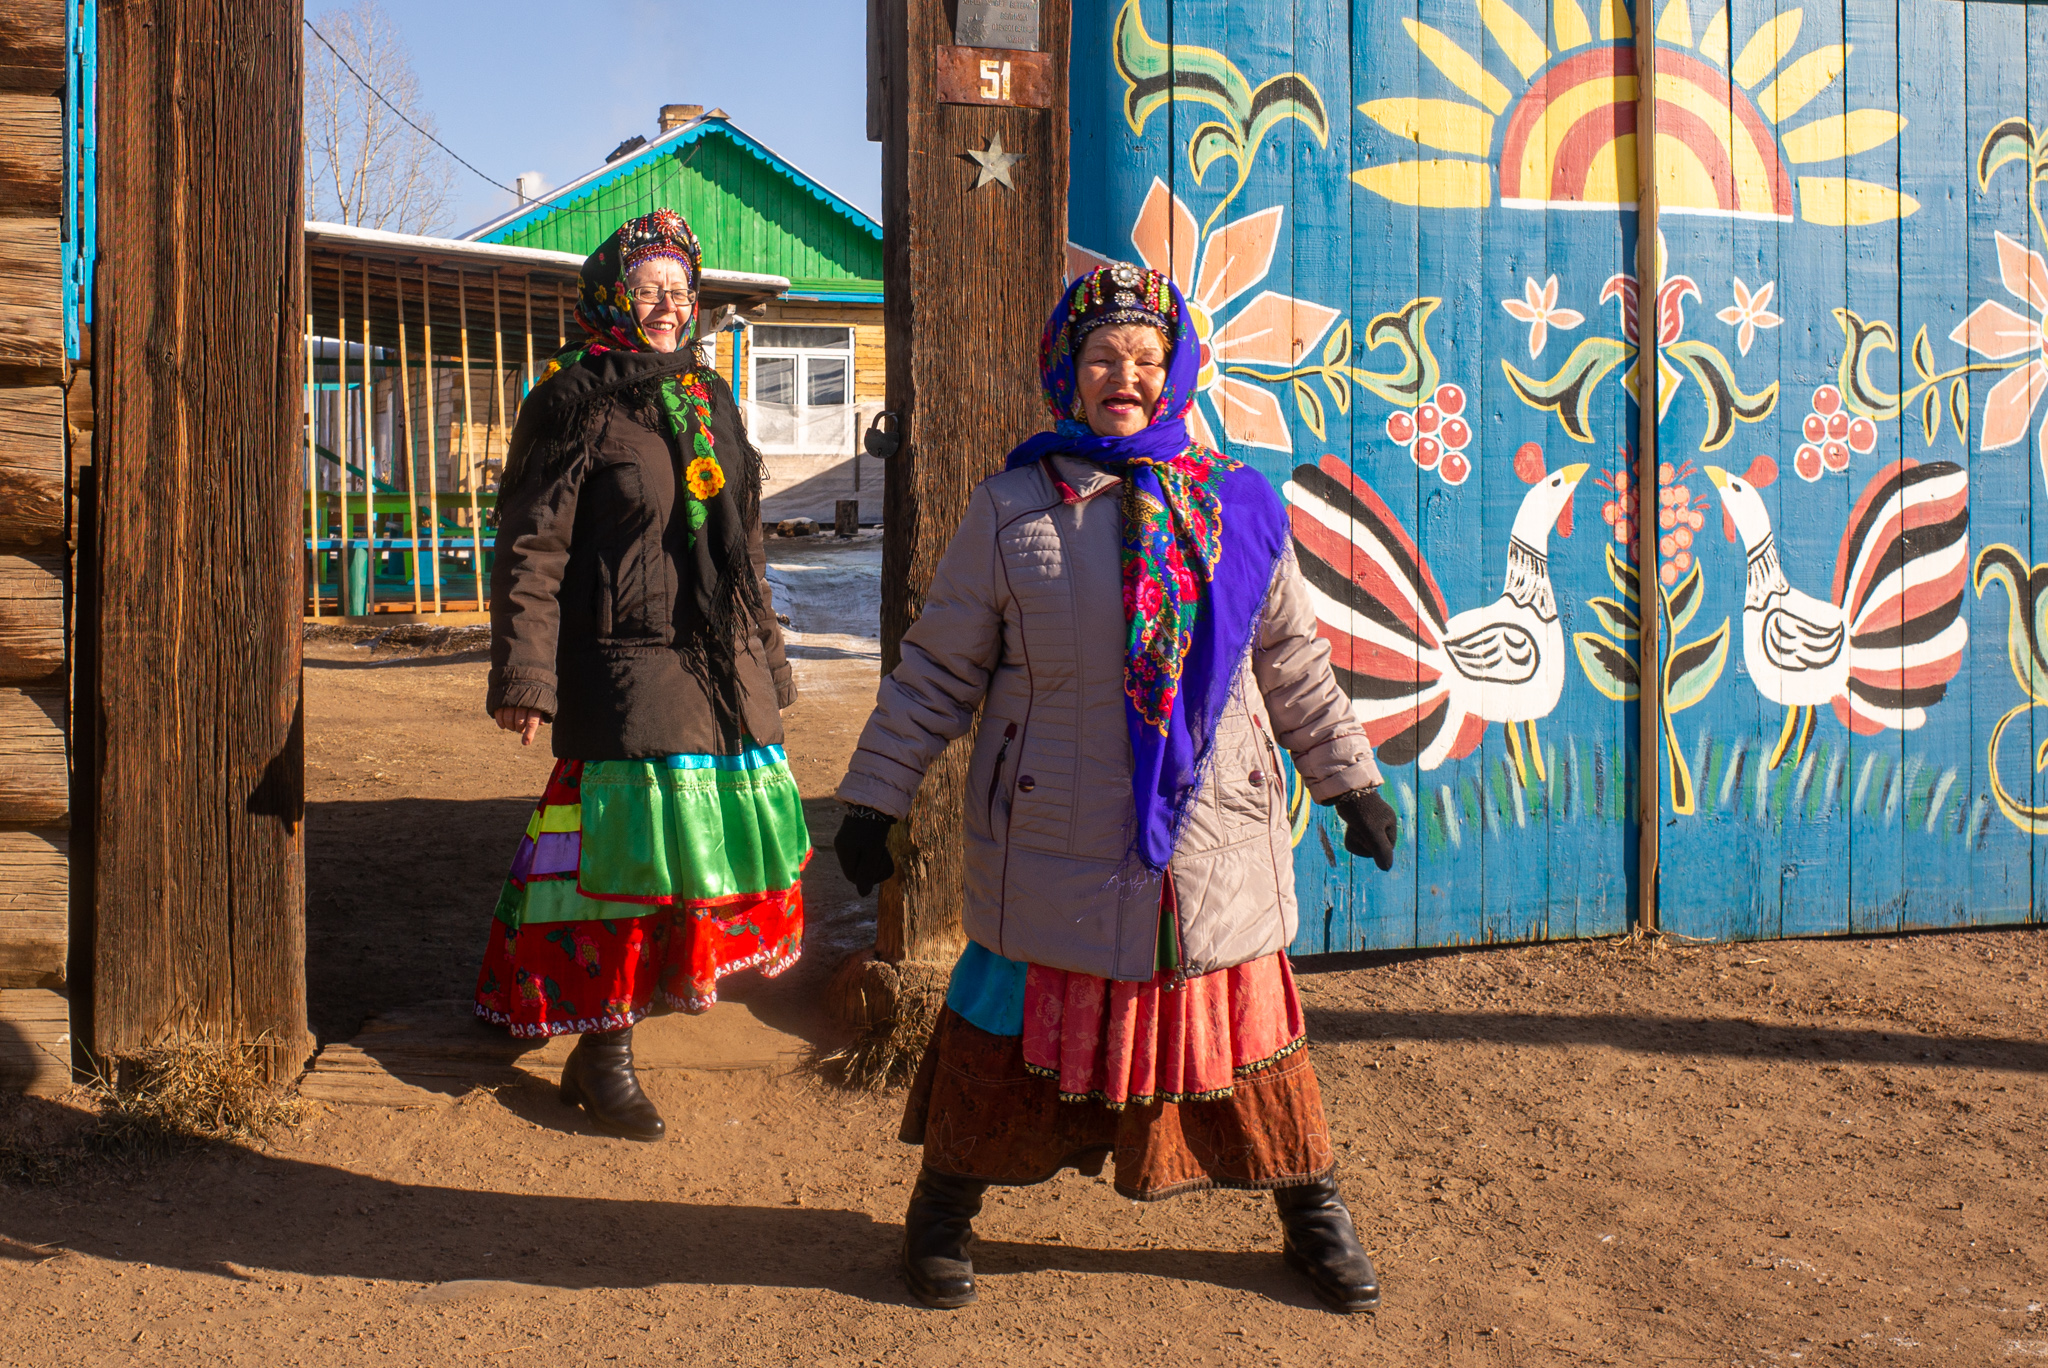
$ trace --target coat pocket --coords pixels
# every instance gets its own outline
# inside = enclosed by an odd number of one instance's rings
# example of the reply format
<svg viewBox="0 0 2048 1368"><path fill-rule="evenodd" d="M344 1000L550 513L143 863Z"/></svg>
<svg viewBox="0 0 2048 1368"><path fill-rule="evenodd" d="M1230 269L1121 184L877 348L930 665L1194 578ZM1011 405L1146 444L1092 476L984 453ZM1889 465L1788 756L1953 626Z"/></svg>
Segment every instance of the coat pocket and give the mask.
<svg viewBox="0 0 2048 1368"><path fill-rule="evenodd" d="M1218 807L1220 822L1225 840L1244 838L1255 828L1263 828L1271 821L1271 795L1276 779L1263 742L1263 731L1248 706L1241 702L1218 735L1210 779Z"/></svg>

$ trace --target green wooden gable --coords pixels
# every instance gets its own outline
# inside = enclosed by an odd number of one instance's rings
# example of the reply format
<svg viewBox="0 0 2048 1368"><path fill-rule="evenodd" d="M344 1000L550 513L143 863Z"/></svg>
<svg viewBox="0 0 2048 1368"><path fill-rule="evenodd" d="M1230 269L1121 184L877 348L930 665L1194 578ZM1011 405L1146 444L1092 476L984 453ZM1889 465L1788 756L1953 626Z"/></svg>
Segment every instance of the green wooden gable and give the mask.
<svg viewBox="0 0 2048 1368"><path fill-rule="evenodd" d="M528 205L465 236L479 241L587 254L624 220L666 205L684 214L701 241L706 268L784 276L792 281L791 296L846 300L881 299L882 229L873 219L723 119L702 118L671 132Z"/></svg>

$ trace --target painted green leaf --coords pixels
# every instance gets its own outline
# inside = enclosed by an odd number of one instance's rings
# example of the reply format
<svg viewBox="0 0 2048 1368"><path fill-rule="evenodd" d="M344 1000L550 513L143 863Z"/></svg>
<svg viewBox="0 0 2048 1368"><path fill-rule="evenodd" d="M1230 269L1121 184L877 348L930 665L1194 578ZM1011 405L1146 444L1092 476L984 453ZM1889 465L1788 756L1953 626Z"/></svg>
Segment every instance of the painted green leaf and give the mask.
<svg viewBox="0 0 2048 1368"><path fill-rule="evenodd" d="M1887 393L1871 379L1868 369L1872 357L1880 350L1897 351L1897 334L1883 319L1867 322L1851 310L1839 308L1832 311L1843 331L1846 343L1838 369L1839 387L1850 410L1877 421L1895 420L1903 414L1902 396Z"/></svg>
<svg viewBox="0 0 2048 1368"><path fill-rule="evenodd" d="M1127 85L1123 108L1132 133L1141 134L1150 115L1171 101L1185 100L1208 104L1222 114L1241 137L1252 107L1252 91L1234 64L1218 50L1189 45L1169 45L1156 41L1145 28L1138 0L1128 0L1117 16L1112 44L1116 69Z"/></svg>
<svg viewBox="0 0 2048 1368"><path fill-rule="evenodd" d="M1702 597L1702 574L1700 565L1696 560L1686 575L1664 595L1666 615L1670 624L1669 629L1673 639L1683 632L1696 612Z"/></svg>
<svg viewBox="0 0 2048 1368"><path fill-rule="evenodd" d="M1442 373L1427 339L1427 322L1442 300L1436 297L1423 297L1411 301L1403 308L1378 315L1367 324L1362 338L1369 352L1376 352L1385 345L1395 347L1403 363L1398 372L1378 373L1351 367L1349 374L1353 381L1382 399L1401 407L1415 407L1437 388Z"/></svg>
<svg viewBox="0 0 2048 1368"><path fill-rule="evenodd" d="M1640 625L1636 614L1624 604L1602 597L1596 597L1586 601L1605 629L1611 636L1625 641L1637 638L1640 632Z"/></svg>
<svg viewBox="0 0 2048 1368"><path fill-rule="evenodd" d="M1678 741L1671 717L1671 711L1667 706L1661 717L1662 727L1669 770L1670 811L1676 815L1691 815L1695 812L1697 794L1688 762Z"/></svg>
<svg viewBox="0 0 2048 1368"><path fill-rule="evenodd" d="M2006 162L2030 159L2035 149L2035 134L2026 119L2014 117L2003 120L1990 131L1980 149L1976 168L1981 190L1987 190L1990 176Z"/></svg>
<svg viewBox="0 0 2048 1368"><path fill-rule="evenodd" d="M1248 153L1235 128L1225 123L1212 121L1204 124L1195 130L1188 144L1189 166L1196 184L1202 184L1210 168L1219 160L1228 159L1241 166Z"/></svg>
<svg viewBox="0 0 2048 1368"><path fill-rule="evenodd" d="M1331 400L1340 414L1348 414L1348 407L1350 399L1350 385L1342 370L1334 367L1325 367L1320 372L1321 378L1330 395Z"/></svg>
<svg viewBox="0 0 2048 1368"><path fill-rule="evenodd" d="M1728 648L1729 624L1725 618L1719 628L1707 637L1674 650L1666 666L1667 685L1663 710L1668 714L1689 708L1707 696L1718 681L1726 660Z"/></svg>
<svg viewBox="0 0 2048 1368"><path fill-rule="evenodd" d="M1348 360L1352 345L1352 321L1347 317L1332 332L1325 346L1321 362L1326 366L1338 366Z"/></svg>
<svg viewBox="0 0 2048 1368"><path fill-rule="evenodd" d="M1664 346L1659 353L1675 359L1697 382L1707 411L1707 431L1700 444L1700 451L1714 451L1727 444L1733 435L1735 421L1756 422L1769 414L1776 405L1780 383L1775 380L1756 394L1745 393L1735 379L1730 362L1716 347L1703 341L1681 340Z"/></svg>
<svg viewBox="0 0 2048 1368"><path fill-rule="evenodd" d="M1504 359L1501 364L1509 382L1523 402L1535 408L1553 411L1568 435L1580 442L1594 441L1590 407L1600 381L1636 351L1633 346L1616 338L1590 338L1576 346L1559 371L1547 380L1537 381L1523 374Z"/></svg>
<svg viewBox="0 0 2048 1368"><path fill-rule="evenodd" d="M1292 383L1297 406L1303 420L1319 441L1325 437L1325 422L1323 405L1320 398L1305 380L1297 378Z"/></svg>
<svg viewBox="0 0 2048 1368"><path fill-rule="evenodd" d="M1958 439L1967 447L1970 410L1970 394L1966 378L1958 377L1950 386L1948 408Z"/></svg>
<svg viewBox="0 0 2048 1368"><path fill-rule="evenodd" d="M1589 683L1605 696L1617 701L1633 701L1639 694L1639 674L1635 657L1599 633L1575 633L1574 642L1579 660Z"/></svg>
<svg viewBox="0 0 2048 1368"><path fill-rule="evenodd" d="M1249 114L1246 120L1246 145L1248 153L1255 153L1266 134L1283 121L1293 119L1306 125L1322 147L1327 147L1329 131L1328 114L1321 96L1312 83L1299 73L1290 71L1266 80L1252 92Z"/></svg>
<svg viewBox="0 0 2048 1368"><path fill-rule="evenodd" d="M1916 334L1912 349L1912 361L1919 375L1924 379L1932 379L1938 369L1924 324Z"/></svg>
<svg viewBox="0 0 2048 1368"><path fill-rule="evenodd" d="M1611 581L1630 603L1639 602L1639 577L1634 566L1626 561L1615 548L1615 544L1611 541L1606 544L1606 570Z"/></svg>

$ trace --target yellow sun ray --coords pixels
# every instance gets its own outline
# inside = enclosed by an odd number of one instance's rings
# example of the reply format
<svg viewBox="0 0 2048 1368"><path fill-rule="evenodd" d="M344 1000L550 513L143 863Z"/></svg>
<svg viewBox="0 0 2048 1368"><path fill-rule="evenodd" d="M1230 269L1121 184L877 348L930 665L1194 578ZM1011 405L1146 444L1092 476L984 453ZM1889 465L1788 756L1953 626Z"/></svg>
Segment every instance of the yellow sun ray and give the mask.
<svg viewBox="0 0 2048 1368"><path fill-rule="evenodd" d="M1422 52L1457 89L1486 106L1495 116L1505 112L1512 98L1504 85L1489 73L1472 57L1441 31L1404 17L1401 22L1411 38Z"/></svg>
<svg viewBox="0 0 2048 1368"><path fill-rule="evenodd" d="M1774 124L1790 117L1836 80L1845 68L1847 56L1853 51L1853 45L1835 45L1816 50L1787 66L1773 83L1757 96L1756 103L1764 118Z"/></svg>
<svg viewBox="0 0 2048 1368"><path fill-rule="evenodd" d="M1352 181L1392 202L1428 208L1484 208L1491 203L1491 168L1484 162L1429 160L1387 164L1365 168L1351 174Z"/></svg>
<svg viewBox="0 0 2048 1368"><path fill-rule="evenodd" d="M1633 29L1623 0L1599 0L1599 36L1603 41L1628 40L1633 39Z"/></svg>
<svg viewBox="0 0 2048 1368"><path fill-rule="evenodd" d="M1777 68L1784 55L1795 45L1803 19L1803 10L1792 8L1757 29L1730 70L1735 82L1746 90L1751 89Z"/></svg>
<svg viewBox="0 0 2048 1368"><path fill-rule="evenodd" d="M1850 178L1800 177L1798 183L1801 217L1809 222L1825 226L1849 227L1862 226L1908 217L1920 207L1918 201L1889 187Z"/></svg>
<svg viewBox="0 0 2048 1368"><path fill-rule="evenodd" d="M1552 19L1557 46L1562 50L1569 50L1590 44L1593 40L1591 31L1583 11L1575 0L1554 0Z"/></svg>
<svg viewBox="0 0 2048 1368"><path fill-rule="evenodd" d="M1484 25L1525 82L1550 59L1550 54L1537 33L1521 15L1503 0L1478 0L1478 10Z"/></svg>
<svg viewBox="0 0 2048 1368"><path fill-rule="evenodd" d="M1725 7L1716 11L1699 41L1698 48L1702 55L1725 67L1728 63L1730 48L1727 11Z"/></svg>
<svg viewBox="0 0 2048 1368"><path fill-rule="evenodd" d="M1743 90L1755 90L1758 81L1778 70L1778 64L1798 40L1798 28L1806 16L1806 10L1788 10L1750 35L1729 73Z"/></svg>
<svg viewBox="0 0 2048 1368"><path fill-rule="evenodd" d="M1358 105L1358 110L1395 135L1437 149L1484 158L1491 148L1494 117L1480 109L1454 101L1406 97L1377 100Z"/></svg>
<svg viewBox="0 0 2048 1368"><path fill-rule="evenodd" d="M1693 40L1692 24L1686 0L1669 0L1656 29L1656 37L1658 41L1681 47L1691 47Z"/></svg>
<svg viewBox="0 0 2048 1368"><path fill-rule="evenodd" d="M1787 161L1800 164L1839 159L1878 147L1897 137L1908 121L1895 112L1872 109L1861 109L1830 116L1784 134L1782 139Z"/></svg>

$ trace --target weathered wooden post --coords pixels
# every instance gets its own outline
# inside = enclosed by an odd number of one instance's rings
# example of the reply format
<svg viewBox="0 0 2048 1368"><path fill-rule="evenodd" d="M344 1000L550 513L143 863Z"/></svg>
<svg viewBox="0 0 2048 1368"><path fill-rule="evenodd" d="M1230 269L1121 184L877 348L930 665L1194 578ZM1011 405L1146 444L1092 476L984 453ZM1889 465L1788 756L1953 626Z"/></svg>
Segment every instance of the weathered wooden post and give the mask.
<svg viewBox="0 0 2048 1368"><path fill-rule="evenodd" d="M87 795L91 928L89 1047L105 1060L185 1037L263 1044L274 1076L295 1075L309 1052L304 964L300 482L302 347L301 5L283 0L220 5L187 0L128 0L100 5L100 256L95 314L96 502L82 557L81 652L76 786Z"/></svg>
<svg viewBox="0 0 2048 1368"><path fill-rule="evenodd" d="M1040 328L1062 285L1066 228L1069 0L871 0L870 136L883 142L888 407L896 412L899 446L888 462L884 508L883 669L895 667L902 635L919 615L936 566L980 481L997 470L1009 447L1045 425L1035 362ZM960 949L961 801L972 735L951 746L928 774L909 819L894 834L899 874L882 889L876 955L884 964L948 966ZM891 975L877 971L882 990L868 993L869 1011L886 1010Z"/></svg>

